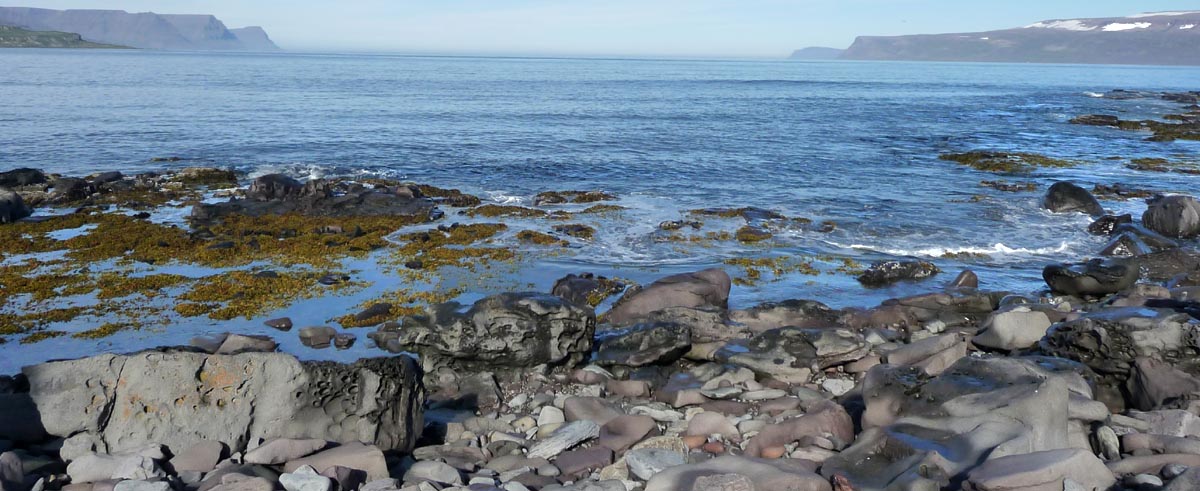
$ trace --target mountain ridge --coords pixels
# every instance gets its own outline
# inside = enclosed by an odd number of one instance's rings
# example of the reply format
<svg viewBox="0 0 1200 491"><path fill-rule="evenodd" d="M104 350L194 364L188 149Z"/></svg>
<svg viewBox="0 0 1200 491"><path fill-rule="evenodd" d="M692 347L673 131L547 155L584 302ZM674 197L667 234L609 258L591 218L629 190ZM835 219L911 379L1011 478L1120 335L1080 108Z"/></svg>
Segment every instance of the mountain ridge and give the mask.
<svg viewBox="0 0 1200 491"><path fill-rule="evenodd" d="M132 13L121 10L88 9L58 10L24 7L0 7L0 25L7 25L33 31L54 31L79 34L82 39L90 42L146 49L185 50L240 50L273 51L279 49L261 28L230 29L215 16L206 14L159 14L151 12ZM238 32L244 33L248 39L239 38Z"/></svg>

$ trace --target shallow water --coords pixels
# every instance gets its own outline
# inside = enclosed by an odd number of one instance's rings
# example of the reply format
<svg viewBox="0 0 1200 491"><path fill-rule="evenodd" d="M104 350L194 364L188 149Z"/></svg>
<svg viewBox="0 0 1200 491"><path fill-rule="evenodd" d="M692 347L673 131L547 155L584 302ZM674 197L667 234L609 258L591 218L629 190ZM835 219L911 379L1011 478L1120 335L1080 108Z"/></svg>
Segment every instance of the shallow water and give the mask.
<svg viewBox="0 0 1200 491"><path fill-rule="evenodd" d="M928 282L869 291L845 274L797 275L733 289L732 302L736 308L767 300L814 298L835 306L869 306L889 297L934 289L968 266L979 273L984 288L1031 292L1041 287L1040 270L1048 262L1089 258L1104 242L1086 234L1087 216L1050 214L1039 209L1040 193L1006 193L979 186L981 180L1035 181L1043 187L1065 178L1086 186L1118 182L1163 191L1195 192L1193 176L1138 172L1111 158L1166 157L1195 161L1200 143L1146 143L1146 134L1066 124L1075 114L1108 113L1135 120L1179 111L1179 105L1151 99L1119 101L1094 97L1110 89L1195 90L1198 68L908 63L482 58L94 51L0 50L0 170L28 166L71 175L107 170L138 171L201 165L234 166L250 175L284 171L299 176L386 176L463 189L500 203L528 204L539 190L600 189L617 194L626 212L583 219L600 230L595 239L558 254L535 257L481 285L467 278L468 299L503 290L546 289L562 274L585 271L646 281L670 273L720 265L728 257L772 255L825 256L862 261L911 255L934 260L946 273ZM839 225L833 234L794 229L779 233L769 245L684 245L651 240L657 224L695 208L755 206ZM197 333L226 330L268 332L258 321L218 322L187 320L155 332L126 332L100 342L57 339L29 346L4 345L0 374L41 359L185 341ZM977 149L1017 150L1083 161L1078 168L1040 170L1029 176L995 176L936 159L940 153ZM305 301L282 311L302 324L320 324L370 296L365 294ZM311 357L353 358L374 353L360 329L360 345L348 352L308 352L286 334L283 348ZM1140 213L1144 203L1106 201L1110 211ZM706 220L706 230L735 230L739 220ZM986 254L970 260L945 259L944 253ZM151 163L150 158L170 156L188 159L177 163ZM529 227L547 229L546 222L530 221ZM184 211L163 212L177 219Z"/></svg>

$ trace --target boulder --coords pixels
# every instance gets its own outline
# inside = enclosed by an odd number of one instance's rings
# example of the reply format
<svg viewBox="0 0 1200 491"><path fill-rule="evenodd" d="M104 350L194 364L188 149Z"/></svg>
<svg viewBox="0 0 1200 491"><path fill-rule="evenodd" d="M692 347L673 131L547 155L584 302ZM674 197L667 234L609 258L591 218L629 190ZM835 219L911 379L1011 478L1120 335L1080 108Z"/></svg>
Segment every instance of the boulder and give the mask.
<svg viewBox="0 0 1200 491"><path fill-rule="evenodd" d="M182 449L206 441L223 442L234 451L242 451L252 438L315 438L337 442L369 441L385 449L406 451L412 448L421 431L424 394L419 367L408 357L366 359L347 365L328 362L301 362L293 356L280 353L252 353L221 355L165 350L120 356L108 354L76 360L51 362L24 368L23 372L30 382L30 393L48 434L65 437L85 432L96 436L110 452L118 453L163 441Z"/></svg>
<svg viewBox="0 0 1200 491"><path fill-rule="evenodd" d="M302 458L324 449L329 444L323 439L303 439L273 438L246 452L243 457L243 461L248 464L275 465Z"/></svg>
<svg viewBox="0 0 1200 491"><path fill-rule="evenodd" d="M1085 263L1050 265L1043 269L1043 278L1049 287L1055 292L1068 295L1101 297L1122 291L1133 286L1138 280L1140 276L1138 265L1122 259L1112 259L1106 260L1094 259Z"/></svg>
<svg viewBox="0 0 1200 491"><path fill-rule="evenodd" d="M42 171L30 168L19 168L10 171L0 172L0 187L8 188L32 185L37 184L43 184L47 182L47 177Z"/></svg>
<svg viewBox="0 0 1200 491"><path fill-rule="evenodd" d="M968 474L969 489L976 491L1058 491L1064 490L1064 480L1071 480L1088 490L1098 489L1103 490L1108 489L1116 483L1116 479L1103 462L1089 451L1078 449L1062 449L1006 456L989 460L973 470Z"/></svg>
<svg viewBox="0 0 1200 491"><path fill-rule="evenodd" d="M839 312L834 310L823 303L811 300L796 299L779 302L768 302L743 310L735 310L730 312L730 320L745 327L754 333L760 333L767 330L785 327L816 328L832 327L839 325Z"/></svg>
<svg viewBox="0 0 1200 491"><path fill-rule="evenodd" d="M214 470L220 461L228 456L227 448L224 443L213 441L202 441L188 447L177 454L170 461L171 467L176 473L185 471L206 472Z"/></svg>
<svg viewBox="0 0 1200 491"><path fill-rule="evenodd" d="M622 282L601 276L597 276L591 273L584 273L579 275L571 274L556 281L551 290L551 294L580 305L596 307L612 296L617 294L624 290L626 285Z"/></svg>
<svg viewBox="0 0 1200 491"><path fill-rule="evenodd" d="M351 442L302 458L287 462L284 467L285 472L293 472L304 466L310 466L314 469L324 470L334 466L339 466L364 472L368 481L390 478L387 464L380 448L373 445L367 445L356 441Z"/></svg>
<svg viewBox="0 0 1200 491"><path fill-rule="evenodd" d="M19 194L8 189L0 188L0 224L11 223L29 216L32 214L32 210L27 206Z"/></svg>
<svg viewBox="0 0 1200 491"><path fill-rule="evenodd" d="M1148 208L1142 217L1142 223L1151 230L1168 237L1177 238L1191 238L1200 235L1200 202L1191 196L1174 195L1159 198L1151 201Z"/></svg>
<svg viewBox="0 0 1200 491"><path fill-rule="evenodd" d="M281 174L268 174L254 179L251 183L246 193L247 198L260 201L277 200L299 195L304 188L304 184L297 180Z"/></svg>
<svg viewBox="0 0 1200 491"><path fill-rule="evenodd" d="M1121 215L1105 215L1098 218L1088 227L1088 232L1094 235L1108 236L1113 233L1115 228L1123 224L1132 224L1133 220L1131 213Z"/></svg>
<svg viewBox="0 0 1200 491"><path fill-rule="evenodd" d="M1051 322L1049 318L1044 312L1036 311L1024 306L1018 306L995 312L983 325L981 333L974 337L973 341L976 345L998 350L1015 350L1029 348L1036 345L1051 327Z"/></svg>
<svg viewBox="0 0 1200 491"><path fill-rule="evenodd" d="M720 269L709 269L703 271L674 275L663 278L645 287L636 287L628 290L605 316L607 322L618 326L631 324L650 313L672 307L711 308L723 310L728 307L728 298L732 283L728 274Z"/></svg>
<svg viewBox="0 0 1200 491"><path fill-rule="evenodd" d="M654 323L652 324L638 324L627 328L603 332L597 339L598 348L592 362L602 366L618 366L637 367L648 365L673 362L677 360L691 348L691 329L684 325L669 323Z"/></svg>
<svg viewBox="0 0 1200 491"><path fill-rule="evenodd" d="M440 367L446 366L474 371L513 369L521 370L540 365L573 366L585 360L591 350L595 326L594 311L551 295L535 293L508 293L481 299L463 314L454 302L437 307L429 316L414 316L406 318L398 335L386 342L386 348L393 352L418 352L428 373L433 373Z"/></svg>
<svg viewBox="0 0 1200 491"><path fill-rule="evenodd" d="M410 188L402 186L397 188L354 186L343 183L332 183L322 180L314 180L297 187L298 182L285 176L262 176L252 183L247 193L248 199L232 199L226 202L195 205L188 219L194 225L208 225L219 222L228 216L237 215L254 217L292 214L321 217L369 217L382 216L405 217L414 223L428 222L442 215L432 200L413 194Z"/></svg>
<svg viewBox="0 0 1200 491"><path fill-rule="evenodd" d="M1042 207L1054 213L1080 212L1096 217L1104 215L1104 209L1088 190L1069 182L1057 182L1050 187L1043 199Z"/></svg>
<svg viewBox="0 0 1200 491"><path fill-rule="evenodd" d="M914 281L926 279L940 273L940 269L930 262L917 260L890 260L875 262L856 279L866 287L883 287L901 281Z"/></svg>
<svg viewBox="0 0 1200 491"><path fill-rule="evenodd" d="M60 203L65 203L79 201L88 198L94 191L93 187L83 179L71 177L62 177L54 180L51 184L53 191L50 198L55 202Z"/></svg>

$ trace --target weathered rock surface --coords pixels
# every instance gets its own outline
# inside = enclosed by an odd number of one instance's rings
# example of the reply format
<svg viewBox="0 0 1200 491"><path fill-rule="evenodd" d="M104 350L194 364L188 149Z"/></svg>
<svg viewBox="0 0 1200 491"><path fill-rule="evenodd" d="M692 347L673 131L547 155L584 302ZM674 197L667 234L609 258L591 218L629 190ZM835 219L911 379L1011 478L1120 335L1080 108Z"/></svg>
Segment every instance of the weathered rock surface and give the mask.
<svg viewBox="0 0 1200 491"><path fill-rule="evenodd" d="M677 360L690 349L692 342L690 328L684 325L669 323L654 323L652 324L640 324L627 328L605 332L599 337L597 353L593 358L593 363L604 366L617 365L635 367L659 363L669 363Z"/></svg>
<svg viewBox="0 0 1200 491"><path fill-rule="evenodd" d="M378 189L329 183L320 179L301 184L293 179L280 175L270 175L258 178L252 183L245 200L233 200L221 203L195 205L189 218L195 224L206 224L216 222L229 215L259 216L291 214L332 217L347 216L399 216L410 217L415 222L427 222L438 216L439 212L434 203L409 187Z"/></svg>
<svg viewBox="0 0 1200 491"><path fill-rule="evenodd" d="M645 491L674 491L695 489L697 481L708 476L732 474L737 474L748 477L756 490L822 491L831 491L832 487L828 481L813 472L815 467L811 462L803 460L769 460L730 456L721 456L702 463L677 466L665 469L652 477L646 484Z"/></svg>
<svg viewBox="0 0 1200 491"><path fill-rule="evenodd" d="M806 383L814 371L838 365L865 357L869 350L869 345L861 335L846 329L808 329L786 327L766 331L747 340L732 341L716 353L717 358L728 363L748 368L761 375L787 383Z"/></svg>
<svg viewBox="0 0 1200 491"><path fill-rule="evenodd" d="M338 442L369 441L385 449L410 450L421 430L424 390L419 369L410 357L367 359L348 365L325 362L300 362L294 356L278 353L250 353L235 355L209 355L195 352L151 351L126 356L107 355L29 366L23 372L30 382L30 395L40 411L41 421L50 434L64 437L86 432L97 436L110 452L118 453L158 442L168 442L180 449L205 441L222 442L239 452L251 438L314 438Z"/></svg>
<svg viewBox="0 0 1200 491"><path fill-rule="evenodd" d="M1043 312L1032 310L1028 307L1019 306L996 312L984 323L982 332L972 340L976 345L1001 350L1012 350L1029 348L1036 345L1042 338L1051 326L1051 322L1048 316Z"/></svg>
<svg viewBox="0 0 1200 491"><path fill-rule="evenodd" d="M874 263L857 278L859 282L868 287L881 287L902 281L915 281L925 279L940 273L940 269L935 265L926 261L913 260L893 261L881 261Z"/></svg>
<svg viewBox="0 0 1200 491"><path fill-rule="evenodd" d="M440 306L428 316L414 316L405 319L403 330L377 333L376 342L394 352L407 351L420 353L423 366L430 373L443 366L458 368L487 370L504 369L524 369L538 365L573 366L584 360L591 349L595 330L595 316L593 310L550 295L534 293L511 293L488 297L478 301L464 313L459 312L460 305L453 303Z"/></svg>
<svg viewBox="0 0 1200 491"><path fill-rule="evenodd" d="M1085 489L1107 489L1116 483L1116 479L1100 459L1088 451L1077 449L1060 449L1017 455L1013 455L992 459L971 471L968 476L969 488L976 491L1047 490L1064 490L1064 480L1070 480L1080 485Z"/></svg>
<svg viewBox="0 0 1200 491"><path fill-rule="evenodd" d="M724 270L710 269L698 272L682 274L665 277L645 287L633 287L625 293L605 316L607 321L616 326L631 324L650 313L672 307L713 308L722 310L728 308L728 297L733 282Z"/></svg>
<svg viewBox="0 0 1200 491"><path fill-rule="evenodd" d="M1163 197L1153 200L1142 217L1142 222L1147 228L1165 236L1175 238L1190 238L1200 235L1200 202L1189 196L1176 195Z"/></svg>
<svg viewBox="0 0 1200 491"><path fill-rule="evenodd" d="M1050 265L1044 268L1043 277L1048 286L1055 292L1076 296L1103 296L1115 293L1133 286L1138 280L1140 273L1137 264L1119 259L1102 260L1096 259L1084 263L1074 264Z"/></svg>

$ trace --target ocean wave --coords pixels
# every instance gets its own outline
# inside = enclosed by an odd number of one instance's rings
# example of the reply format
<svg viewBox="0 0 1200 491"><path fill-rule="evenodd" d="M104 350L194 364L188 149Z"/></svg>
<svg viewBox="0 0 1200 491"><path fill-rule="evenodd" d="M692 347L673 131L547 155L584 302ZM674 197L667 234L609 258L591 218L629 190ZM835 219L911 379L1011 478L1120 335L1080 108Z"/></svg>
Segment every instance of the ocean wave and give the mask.
<svg viewBox="0 0 1200 491"><path fill-rule="evenodd" d="M1092 92L1088 91L1090 92L1084 92L1084 95L1094 98L1104 98L1106 94L1096 92Z"/></svg>
<svg viewBox="0 0 1200 491"><path fill-rule="evenodd" d="M968 246L960 247L933 247L918 249L892 249L860 244L843 245L834 243L830 243L843 248L862 250L866 250L898 256L914 256L937 257L962 254L995 256L1004 255L1044 255L1064 253L1070 250L1069 242L1062 242L1058 246L1037 248L1010 247L1002 243L997 243L989 247Z"/></svg>
<svg viewBox="0 0 1200 491"><path fill-rule="evenodd" d="M502 205L522 205L526 200L524 196L510 195L503 191L486 191L486 194L490 200Z"/></svg>
<svg viewBox="0 0 1200 491"><path fill-rule="evenodd" d="M333 169L328 166L317 164L294 163L290 164L265 164L257 166L252 171L248 173L248 177L252 179L271 174L283 174L294 178L311 180L323 178L330 174Z"/></svg>

